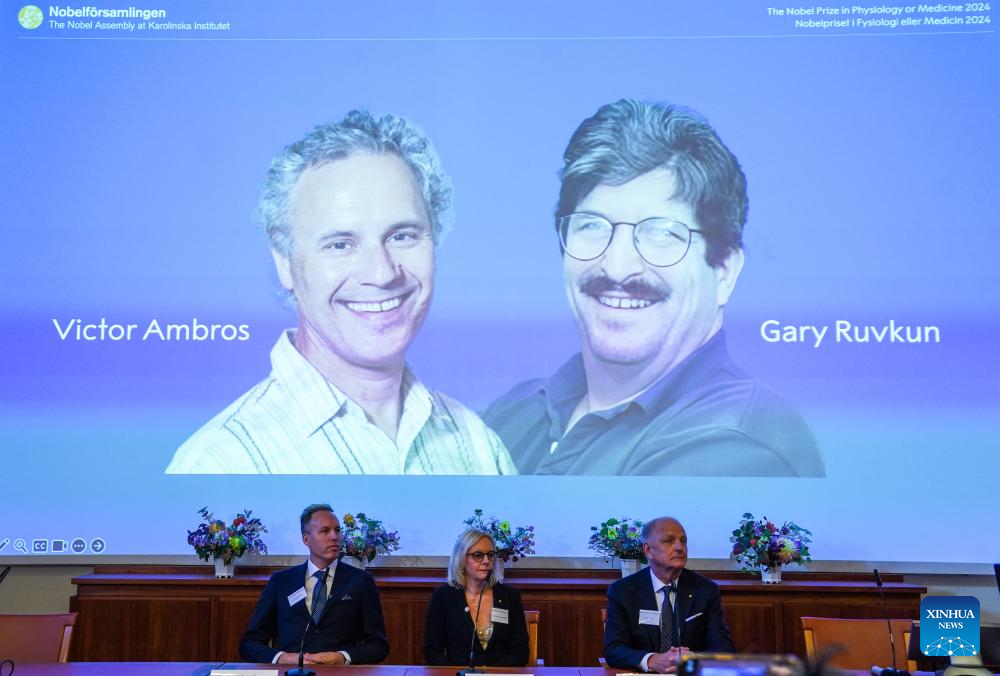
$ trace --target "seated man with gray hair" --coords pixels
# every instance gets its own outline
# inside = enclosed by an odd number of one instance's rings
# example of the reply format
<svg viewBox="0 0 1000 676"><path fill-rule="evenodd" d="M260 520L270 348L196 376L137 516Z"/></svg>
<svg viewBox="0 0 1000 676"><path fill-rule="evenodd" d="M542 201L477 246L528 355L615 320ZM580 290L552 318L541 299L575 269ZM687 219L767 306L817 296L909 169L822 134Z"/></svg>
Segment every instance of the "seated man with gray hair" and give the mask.
<svg viewBox="0 0 1000 676"><path fill-rule="evenodd" d="M321 125L274 157L258 204L259 223L267 235L279 280L294 300L299 326L282 334L271 352L272 373L204 426L178 449L166 473L225 474L444 474L489 475L517 473L501 440L471 411L445 395L427 389L407 367L404 354L423 324L433 296L436 248L449 215L452 187L428 138L402 117L353 111L338 122Z"/></svg>
<svg viewBox="0 0 1000 676"><path fill-rule="evenodd" d="M643 550L650 566L609 586L604 645L606 660L609 666L621 669L662 673L674 673L683 654L690 652L734 652L733 642L725 620L718 586L706 577L687 570L687 534L679 521L672 517L660 517L647 522L642 531Z"/></svg>

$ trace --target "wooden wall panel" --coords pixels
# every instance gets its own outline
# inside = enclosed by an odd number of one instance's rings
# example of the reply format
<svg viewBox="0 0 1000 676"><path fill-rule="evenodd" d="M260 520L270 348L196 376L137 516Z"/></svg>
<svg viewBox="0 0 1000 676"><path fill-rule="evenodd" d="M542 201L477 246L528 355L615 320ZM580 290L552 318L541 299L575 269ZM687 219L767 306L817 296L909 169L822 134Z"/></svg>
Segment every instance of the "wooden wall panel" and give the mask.
<svg viewBox="0 0 1000 676"><path fill-rule="evenodd" d="M759 602L724 598L723 606L729 628L734 640L735 649L739 652L761 653L772 654L780 652L781 641L781 610L772 602Z"/></svg>
<svg viewBox="0 0 1000 676"><path fill-rule="evenodd" d="M78 598L74 608L80 615L74 634L71 660L102 661L200 661L210 653L209 639L210 603L208 599L184 599L129 597L125 598Z"/></svg>
<svg viewBox="0 0 1000 676"><path fill-rule="evenodd" d="M563 590L550 591L531 589L522 591L522 599L526 610L540 610L539 631L539 657L543 659L546 666L599 666L598 658L603 655L603 626L600 613L605 606L605 591L587 592L578 592Z"/></svg>
<svg viewBox="0 0 1000 676"><path fill-rule="evenodd" d="M125 567L101 566L93 574L73 579L78 589L70 608L81 613L71 659L81 661L238 661L238 642L271 569L239 568L237 578L216 581L208 567ZM804 615L835 617L883 617L876 587L862 575L795 575L778 585L764 585L750 575L728 572L709 575L719 582L728 622L738 650L804 655L799 618ZM596 666L603 653L601 610L605 607L607 586L618 577L617 571L511 569L506 580L521 592L526 609L540 611L539 654L547 666ZM444 582L443 571L394 568L373 569L382 601L390 647L387 664L423 664L422 644L424 619L432 590ZM900 576L884 576L891 614L895 617L917 618L923 588L901 583Z"/></svg>
<svg viewBox="0 0 1000 676"><path fill-rule="evenodd" d="M213 641L208 659L223 661L238 662L242 661L238 651L239 641L248 623L257 602L256 596L249 598L236 598L219 597L216 604L217 608L214 625Z"/></svg>
<svg viewBox="0 0 1000 676"><path fill-rule="evenodd" d="M386 664L404 664L419 665L425 663L422 647L423 643L423 629L429 601L429 594L414 594L405 590L392 589L380 593L390 648L389 655L385 661Z"/></svg>

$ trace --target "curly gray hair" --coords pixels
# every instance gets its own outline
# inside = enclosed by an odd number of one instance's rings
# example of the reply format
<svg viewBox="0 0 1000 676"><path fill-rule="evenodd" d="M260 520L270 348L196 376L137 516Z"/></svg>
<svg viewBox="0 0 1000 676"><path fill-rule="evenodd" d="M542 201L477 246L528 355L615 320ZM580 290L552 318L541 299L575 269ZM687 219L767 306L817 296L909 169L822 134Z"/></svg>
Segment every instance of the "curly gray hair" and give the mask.
<svg viewBox="0 0 1000 676"><path fill-rule="evenodd" d="M291 225L291 194L300 176L308 169L361 153L393 153L409 166L420 186L422 195L431 217L433 239L436 244L451 223L452 185L429 138L412 123L400 116L389 114L376 118L366 111L352 110L339 121L319 125L301 139L289 145L273 159L262 188L256 211L256 220L268 238L271 247L286 258L292 250Z"/></svg>

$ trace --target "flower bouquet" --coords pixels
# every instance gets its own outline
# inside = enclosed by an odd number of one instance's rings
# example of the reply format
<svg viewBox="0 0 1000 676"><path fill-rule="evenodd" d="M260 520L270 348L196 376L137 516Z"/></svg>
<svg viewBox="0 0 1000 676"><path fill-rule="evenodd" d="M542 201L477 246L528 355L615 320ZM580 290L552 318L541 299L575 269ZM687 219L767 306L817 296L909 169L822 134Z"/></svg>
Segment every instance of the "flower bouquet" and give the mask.
<svg viewBox="0 0 1000 676"><path fill-rule="evenodd" d="M597 526L591 526L592 533L590 537L588 547L599 555L612 559L617 558L621 560L622 574L626 575L636 572L642 564L647 563L641 540L641 532L645 523L639 520L625 517L618 519L613 517Z"/></svg>
<svg viewBox="0 0 1000 676"><path fill-rule="evenodd" d="M494 516L483 518L483 509L476 509L473 515L462 522L469 527L478 529L491 534L496 543L497 551L497 564L496 571L498 579L502 579L502 562L514 562L529 555L534 553L534 526L512 528L509 521L501 520Z"/></svg>
<svg viewBox="0 0 1000 676"><path fill-rule="evenodd" d="M367 563L373 561L377 555L388 555L400 549L400 539L397 531L388 531L380 520L368 517L363 512L359 512L355 515L348 513L343 516L343 530L341 536L342 543L340 557L351 557L356 558L362 568Z"/></svg>
<svg viewBox="0 0 1000 676"><path fill-rule="evenodd" d="M755 520L752 514L744 513L739 525L732 533L730 540L733 544L731 555L739 563L742 570L761 570L764 582L780 582L781 566L793 563L803 563L811 560L808 546L811 542L811 532L792 522L785 522L780 528L766 518Z"/></svg>
<svg viewBox="0 0 1000 676"><path fill-rule="evenodd" d="M220 577L231 577L235 560L248 552L252 554L267 554L267 548L260 535L268 531L259 518L251 516L251 510L240 511L229 525L217 519L204 507L198 511L203 520L194 531L188 531L187 541L194 549L200 559L207 561L213 558L216 562L216 575Z"/></svg>

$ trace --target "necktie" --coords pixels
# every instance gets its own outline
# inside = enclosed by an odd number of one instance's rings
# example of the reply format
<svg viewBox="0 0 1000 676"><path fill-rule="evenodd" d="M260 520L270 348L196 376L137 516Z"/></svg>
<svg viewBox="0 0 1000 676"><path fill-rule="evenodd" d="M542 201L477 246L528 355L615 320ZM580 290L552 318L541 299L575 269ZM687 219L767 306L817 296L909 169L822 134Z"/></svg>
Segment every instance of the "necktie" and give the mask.
<svg viewBox="0 0 1000 676"><path fill-rule="evenodd" d="M675 634L674 627L675 621L674 612L671 604L670 595L674 588L672 583L662 588L664 596L661 609L660 624L660 652L666 652L675 645Z"/></svg>
<svg viewBox="0 0 1000 676"><path fill-rule="evenodd" d="M313 575L317 580L313 590L312 599L312 611L311 615L314 624L318 624L320 617L322 616L323 610L326 604L328 595L326 581L327 581L328 569L317 570Z"/></svg>

